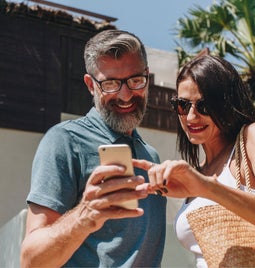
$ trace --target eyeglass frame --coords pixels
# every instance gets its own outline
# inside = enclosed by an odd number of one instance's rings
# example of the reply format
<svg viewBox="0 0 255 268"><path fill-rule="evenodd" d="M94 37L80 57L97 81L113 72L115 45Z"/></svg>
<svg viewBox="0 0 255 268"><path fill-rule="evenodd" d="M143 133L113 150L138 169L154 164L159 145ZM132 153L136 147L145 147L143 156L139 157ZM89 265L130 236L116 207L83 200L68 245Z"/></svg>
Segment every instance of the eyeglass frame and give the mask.
<svg viewBox="0 0 255 268"><path fill-rule="evenodd" d="M188 115L193 104L195 107L197 112L202 115L207 116L209 116L209 114L207 110L207 108L205 104L205 100L202 98L195 101L196 102L185 99L175 97L170 99L170 102L173 107L173 108L177 114L182 116L184 115ZM185 102L185 108L183 108L181 107L183 111L185 111L184 113L180 113L178 108L179 104L180 100L181 101ZM199 105L200 104L202 104L203 105L201 109ZM186 107L188 107L188 111L187 109Z"/></svg>
<svg viewBox="0 0 255 268"><path fill-rule="evenodd" d="M147 86L149 78L149 73L145 74L139 74L133 75L127 78L121 79L106 79L101 81L97 80L91 73L90 75L94 81L98 84L101 91L105 93L110 94L115 93L120 91L124 83L125 84L126 84L130 91L131 90L141 90L145 88ZM145 84L142 88L134 89L130 88L127 82L130 79L137 77L145 77L146 79ZM108 81L112 81L110 80L116 81L120 81L120 85L118 89L118 90L109 91L105 91L102 87L101 83ZM144 70L147 71L147 68Z"/></svg>

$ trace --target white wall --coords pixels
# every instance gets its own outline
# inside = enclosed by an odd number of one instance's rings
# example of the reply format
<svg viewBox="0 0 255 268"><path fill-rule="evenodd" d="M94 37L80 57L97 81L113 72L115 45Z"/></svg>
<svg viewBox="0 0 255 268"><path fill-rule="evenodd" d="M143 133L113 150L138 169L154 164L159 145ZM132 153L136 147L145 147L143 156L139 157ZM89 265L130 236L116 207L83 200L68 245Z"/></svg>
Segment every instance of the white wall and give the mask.
<svg viewBox="0 0 255 268"><path fill-rule="evenodd" d="M25 198L29 190L31 167L35 151L43 134L30 132L12 130L0 128L0 138L1 142L0 147L0 168L1 172L0 185L0 226L18 213L22 209L25 207Z"/></svg>
<svg viewBox="0 0 255 268"><path fill-rule="evenodd" d="M178 67L178 63L177 54L175 53L170 52L146 47L146 50L148 58L148 63L150 70L150 72L155 74L154 79L155 77L154 83L155 81L155 84L160 86L169 87L173 89L175 89L175 85Z"/></svg>

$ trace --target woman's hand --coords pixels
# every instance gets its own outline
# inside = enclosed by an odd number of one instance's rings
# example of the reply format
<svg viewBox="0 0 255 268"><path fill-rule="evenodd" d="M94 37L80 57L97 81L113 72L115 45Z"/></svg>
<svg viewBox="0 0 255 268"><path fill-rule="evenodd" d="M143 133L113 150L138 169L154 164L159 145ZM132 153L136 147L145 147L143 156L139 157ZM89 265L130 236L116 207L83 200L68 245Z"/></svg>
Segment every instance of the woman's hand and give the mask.
<svg viewBox="0 0 255 268"><path fill-rule="evenodd" d="M206 188L207 182L216 179L213 177L207 177L200 173L189 165L186 161L182 160L167 160L160 164L152 164L151 162L144 160L137 160L133 159L133 164L135 167L147 170L150 182L150 189L149 193L159 193L159 189L163 195L180 198L200 196L204 192Z"/></svg>

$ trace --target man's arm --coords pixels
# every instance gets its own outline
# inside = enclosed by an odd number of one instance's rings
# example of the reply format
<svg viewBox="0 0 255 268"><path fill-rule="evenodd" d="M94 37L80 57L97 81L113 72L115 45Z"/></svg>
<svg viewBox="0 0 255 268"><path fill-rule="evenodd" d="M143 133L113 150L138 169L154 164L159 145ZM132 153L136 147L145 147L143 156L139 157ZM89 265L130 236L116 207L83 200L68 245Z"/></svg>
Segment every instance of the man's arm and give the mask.
<svg viewBox="0 0 255 268"><path fill-rule="evenodd" d="M82 204L79 204L76 208L62 216L53 210L34 204L30 204L28 209L27 222L26 235L21 247L21 267L38 267L42 266L53 267L59 267L65 264L72 255L91 232L95 231L95 224L88 220L86 224L79 221L80 215L80 211L88 209L86 208L82 208Z"/></svg>
<svg viewBox="0 0 255 268"><path fill-rule="evenodd" d="M91 175L86 185L81 202L73 209L62 215L48 208L31 203L28 210L26 235L21 247L21 267L59 267L65 264L88 236L92 233L101 228L106 220L136 217L143 215L143 210L139 208L130 210L118 207L119 203L134 199L139 199L147 197L147 191L141 190L136 190L137 186L144 183L144 179L136 176L123 178L116 178L116 176L124 174L125 168L111 165L113 166L98 166ZM115 176L115 178L102 181L105 176ZM130 192L130 188L134 190Z"/></svg>

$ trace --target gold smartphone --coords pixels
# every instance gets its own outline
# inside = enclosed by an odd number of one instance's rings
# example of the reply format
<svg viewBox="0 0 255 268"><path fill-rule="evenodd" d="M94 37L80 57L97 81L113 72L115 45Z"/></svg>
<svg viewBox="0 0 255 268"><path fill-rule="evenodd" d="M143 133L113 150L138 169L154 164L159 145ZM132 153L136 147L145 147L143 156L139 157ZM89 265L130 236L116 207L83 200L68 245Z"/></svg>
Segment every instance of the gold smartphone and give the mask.
<svg viewBox="0 0 255 268"><path fill-rule="evenodd" d="M98 148L99 156L101 165L107 165L114 164L121 165L126 167L126 170L124 176L132 176L134 175L134 171L132 163L132 154L131 150L129 146L125 144L111 144L109 145L100 145ZM138 207L138 200L129 200L118 205L120 206L129 209L134 209Z"/></svg>

